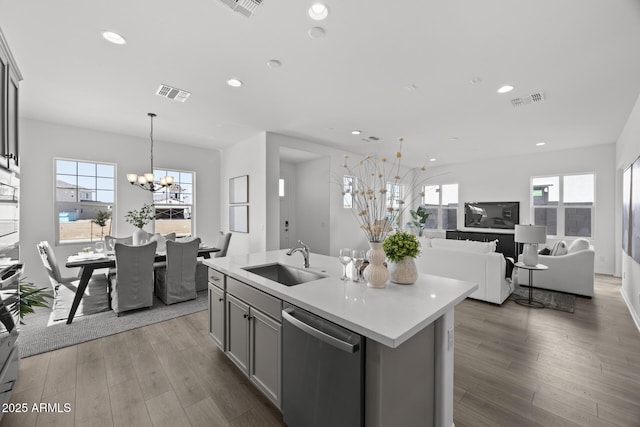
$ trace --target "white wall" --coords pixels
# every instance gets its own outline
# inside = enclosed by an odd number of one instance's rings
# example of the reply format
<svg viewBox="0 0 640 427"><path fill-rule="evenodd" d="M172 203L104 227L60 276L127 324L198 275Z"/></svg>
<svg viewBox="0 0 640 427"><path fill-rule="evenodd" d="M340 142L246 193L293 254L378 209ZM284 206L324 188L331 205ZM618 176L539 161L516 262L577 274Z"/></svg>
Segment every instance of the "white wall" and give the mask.
<svg viewBox="0 0 640 427"><path fill-rule="evenodd" d="M151 193L130 185L126 179L126 172L146 172L149 168L150 143L146 136L139 138L25 119L21 123L21 221L20 225L21 241L21 258L25 265L25 273L31 281L41 286L48 286L48 280L36 250L36 243L47 239L52 245L55 241L54 157L115 163L117 179L113 234L119 236L131 235L135 227L125 222L124 216L128 210L140 208L144 203L151 202ZM196 185L195 233L205 242L215 244L220 224L218 209L219 191L219 151L155 141L154 148L154 167L196 171ZM87 244L66 244L54 247L59 262L62 266L68 255L76 252ZM72 275L75 271L66 271L66 275Z"/></svg>
<svg viewBox="0 0 640 427"><path fill-rule="evenodd" d="M285 196L280 199L280 243L279 247L283 249L292 247L297 242L298 238L297 233L298 225L296 205L297 205L297 180L295 164L282 161L280 163L280 178L285 180ZM283 231L285 221L289 221L288 231L286 239Z"/></svg>
<svg viewBox="0 0 640 427"><path fill-rule="evenodd" d="M279 203L269 201L277 200L277 181L280 176L280 169L279 152L281 146L319 154L329 158L329 172L327 177L329 181L327 201L329 212L329 240L328 255L337 256L340 247L368 249L368 244L363 232L359 228L357 221L350 209L344 209L340 183L344 172L343 166L345 154L349 154L353 160L362 156L296 138L273 133L267 133L267 197L268 203L266 212L268 228L279 229ZM278 236L269 236L270 242L275 248L279 247ZM314 192L315 188L308 191ZM312 246L312 251L317 251Z"/></svg>
<svg viewBox="0 0 640 427"><path fill-rule="evenodd" d="M615 144L608 144L580 149L543 152L533 155L485 160L471 163L431 168L429 172L434 178L430 182L440 184L459 183L459 206L463 207L464 201L520 201L520 223L530 223L530 179L533 176L589 172L596 172L596 205L594 233L591 241L596 250L595 265L596 272L606 274L614 274L616 256L615 239L615 208ZM458 209L458 228L463 229L464 219L463 209Z"/></svg>
<svg viewBox="0 0 640 427"><path fill-rule="evenodd" d="M629 255L622 251L621 242L621 236L622 224L621 220L622 214L621 204L622 182L621 177L624 170L631 165L640 154L640 96L616 144L616 165L618 169L617 203L616 228L616 248L621 264L622 286L621 292L638 327L640 330L640 264L636 263Z"/></svg>
<svg viewBox="0 0 640 427"><path fill-rule="evenodd" d="M296 164L296 175L297 179L296 194L296 209L297 226L296 233L298 238L313 248L313 252L330 256L330 208L327 202L331 197L330 193L333 188L330 182L330 157L316 159Z"/></svg>
<svg viewBox="0 0 640 427"><path fill-rule="evenodd" d="M249 175L249 233L233 232L228 251L228 255L234 255L258 252L267 250L266 213L267 199L265 178L266 174L266 150L265 133L259 133L253 137L223 149L220 156L220 191L219 208L222 229L229 230L229 179L237 176ZM275 194L269 195L279 204L277 189L278 182L276 178L275 185ZM275 233L279 233L279 219L276 219Z"/></svg>

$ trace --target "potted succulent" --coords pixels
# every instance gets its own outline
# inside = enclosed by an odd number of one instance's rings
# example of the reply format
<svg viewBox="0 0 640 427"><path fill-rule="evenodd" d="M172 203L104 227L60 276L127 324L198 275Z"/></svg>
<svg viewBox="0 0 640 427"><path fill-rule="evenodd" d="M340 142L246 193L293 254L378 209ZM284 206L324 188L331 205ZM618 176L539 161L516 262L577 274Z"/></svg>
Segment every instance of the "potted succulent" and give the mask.
<svg viewBox="0 0 640 427"><path fill-rule="evenodd" d="M145 225L154 219L154 212L153 205L144 204L142 208L138 210L134 210L128 211L125 216L125 220L129 223L138 228L133 234L133 245L139 245L146 238L147 234L143 229Z"/></svg>
<svg viewBox="0 0 640 427"><path fill-rule="evenodd" d="M384 240L383 249L389 262L389 270L390 280L395 283L404 284L411 284L415 282L418 276L415 262L415 258L420 252L420 243L415 235L405 232L400 231L390 235Z"/></svg>

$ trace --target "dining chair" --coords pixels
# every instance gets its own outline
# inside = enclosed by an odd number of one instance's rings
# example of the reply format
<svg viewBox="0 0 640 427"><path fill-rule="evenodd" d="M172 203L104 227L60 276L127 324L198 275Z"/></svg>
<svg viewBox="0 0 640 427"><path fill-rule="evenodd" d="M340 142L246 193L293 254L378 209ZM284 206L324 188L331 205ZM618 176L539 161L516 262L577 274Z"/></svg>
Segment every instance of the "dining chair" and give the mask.
<svg viewBox="0 0 640 427"><path fill-rule="evenodd" d="M216 246L216 247L220 249L220 251L215 253L214 258L220 257L225 257L227 253L230 241L232 234L231 232L227 233L223 233L221 230Z"/></svg>
<svg viewBox="0 0 640 427"><path fill-rule="evenodd" d="M196 273L196 290L197 292L208 289L208 267L202 263L203 259L198 259L198 263ZM214 258L226 256L230 241L232 233L231 232L227 233L220 231L219 234L217 243L215 247L220 249L220 251L213 254Z"/></svg>
<svg viewBox="0 0 640 427"><path fill-rule="evenodd" d="M54 321L67 319L81 278L76 276L70 277L62 277L59 266L53 249L47 241L42 241L37 244L37 249L52 286L53 298L52 306L53 318ZM76 316L91 314L109 309L108 284L107 274L102 273L95 273L91 278L75 315Z"/></svg>
<svg viewBox="0 0 640 427"><path fill-rule="evenodd" d="M189 241L184 242L166 241L166 266L156 270L156 296L167 305L197 298L196 289L196 278L197 256L198 250L200 243L200 237Z"/></svg>
<svg viewBox="0 0 640 427"><path fill-rule="evenodd" d="M110 276L112 303L112 308L119 317L125 311L146 307L151 308L153 304L154 278L154 270L153 265L155 257L157 242L150 242L144 245L135 246L118 243L115 244L116 274Z"/></svg>

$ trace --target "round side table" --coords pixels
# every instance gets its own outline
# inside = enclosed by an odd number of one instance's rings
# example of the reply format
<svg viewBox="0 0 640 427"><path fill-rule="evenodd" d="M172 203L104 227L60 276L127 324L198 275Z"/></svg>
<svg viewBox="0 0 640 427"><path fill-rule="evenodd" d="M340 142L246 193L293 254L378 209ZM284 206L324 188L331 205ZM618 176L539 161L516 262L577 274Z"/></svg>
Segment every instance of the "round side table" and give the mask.
<svg viewBox="0 0 640 427"><path fill-rule="evenodd" d="M538 301L534 301L532 296L533 282L533 271L539 271L548 270L548 266L542 264L538 264L534 266L527 265L522 262L515 263L515 267L528 270L529 278L529 291L528 298L514 298L514 301L518 304L534 308L544 308L544 304Z"/></svg>

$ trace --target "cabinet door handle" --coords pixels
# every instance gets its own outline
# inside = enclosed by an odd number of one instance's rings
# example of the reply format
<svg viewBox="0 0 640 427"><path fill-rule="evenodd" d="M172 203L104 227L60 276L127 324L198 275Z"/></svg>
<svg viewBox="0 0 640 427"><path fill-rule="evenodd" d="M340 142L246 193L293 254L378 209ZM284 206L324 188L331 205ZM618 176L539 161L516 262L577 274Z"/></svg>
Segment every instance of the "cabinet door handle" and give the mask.
<svg viewBox="0 0 640 427"><path fill-rule="evenodd" d="M243 314L243 316L245 319L249 317L249 315L247 314Z"/></svg>
<svg viewBox="0 0 640 427"><path fill-rule="evenodd" d="M219 300L220 302L224 300L224 298L219 298Z"/></svg>
<svg viewBox="0 0 640 427"><path fill-rule="evenodd" d="M211 277L213 281L217 282L221 279L219 277L213 276Z"/></svg>

